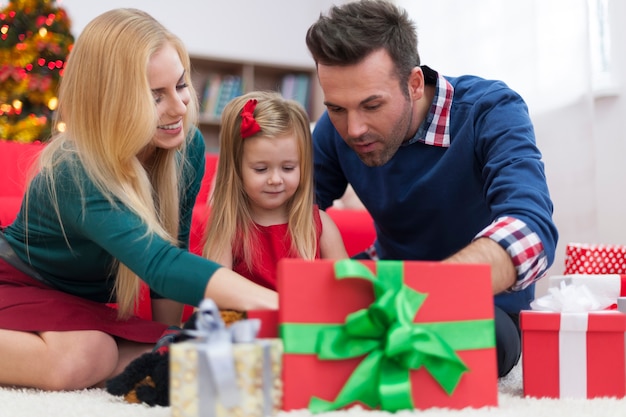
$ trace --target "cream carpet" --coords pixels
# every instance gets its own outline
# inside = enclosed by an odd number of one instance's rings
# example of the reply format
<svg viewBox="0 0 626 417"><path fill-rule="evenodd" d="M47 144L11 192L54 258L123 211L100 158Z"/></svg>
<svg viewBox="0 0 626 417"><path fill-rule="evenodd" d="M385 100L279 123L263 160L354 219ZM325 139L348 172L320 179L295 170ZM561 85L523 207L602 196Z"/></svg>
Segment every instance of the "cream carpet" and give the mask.
<svg viewBox="0 0 626 417"><path fill-rule="evenodd" d="M518 366L506 377L499 381L499 406L479 409L450 410L438 409L411 412L405 411L393 414L380 411L366 411L359 408L353 408L346 411L327 413L320 415L326 417L415 417L419 416L430 417L491 417L495 416L508 417L553 417L596 416L601 417L626 416L626 399L563 400L522 398L522 377L521 366ZM0 417L171 417L171 410L167 407L152 407L126 403L120 398L109 395L106 391L97 389L71 392L59 392L51 393L34 390L14 389L0 389ZM278 417L311 417L310 413L305 410L280 413Z"/></svg>

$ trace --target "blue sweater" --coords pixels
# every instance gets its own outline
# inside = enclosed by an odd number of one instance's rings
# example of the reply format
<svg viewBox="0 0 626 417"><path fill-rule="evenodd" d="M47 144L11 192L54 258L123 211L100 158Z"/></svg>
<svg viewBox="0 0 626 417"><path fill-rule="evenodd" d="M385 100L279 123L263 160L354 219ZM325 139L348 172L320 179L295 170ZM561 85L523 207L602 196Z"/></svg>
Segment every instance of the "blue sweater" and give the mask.
<svg viewBox="0 0 626 417"><path fill-rule="evenodd" d="M318 122L314 131L315 175L317 202L323 210L341 196L349 182L374 219L377 234L376 249L380 259L417 260L442 260L468 245L481 230L498 218L508 216L522 220L542 241L549 263L553 263L558 233L552 219L553 206L548 191L541 154L536 145L533 127L525 104L521 97L501 82L486 80L471 75L448 79L455 89L450 112L450 147L431 146L419 141L403 146L389 162L379 167L367 167L341 138L325 113ZM534 297L534 283L522 291L502 293L495 297L495 303L506 311L514 313L527 308Z"/></svg>

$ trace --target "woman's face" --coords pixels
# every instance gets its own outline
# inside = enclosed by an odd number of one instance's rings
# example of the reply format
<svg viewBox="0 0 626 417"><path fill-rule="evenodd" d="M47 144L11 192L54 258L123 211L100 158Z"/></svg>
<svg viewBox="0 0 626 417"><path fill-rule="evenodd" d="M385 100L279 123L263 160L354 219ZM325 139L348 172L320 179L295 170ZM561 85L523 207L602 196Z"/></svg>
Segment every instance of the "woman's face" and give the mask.
<svg viewBox="0 0 626 417"><path fill-rule="evenodd" d="M150 58L147 74L150 87L156 103L159 121L152 145L159 148L168 149L175 148L182 144L185 138L185 133L183 129L183 119L190 101L190 92L185 79L185 70L175 48L168 43Z"/></svg>

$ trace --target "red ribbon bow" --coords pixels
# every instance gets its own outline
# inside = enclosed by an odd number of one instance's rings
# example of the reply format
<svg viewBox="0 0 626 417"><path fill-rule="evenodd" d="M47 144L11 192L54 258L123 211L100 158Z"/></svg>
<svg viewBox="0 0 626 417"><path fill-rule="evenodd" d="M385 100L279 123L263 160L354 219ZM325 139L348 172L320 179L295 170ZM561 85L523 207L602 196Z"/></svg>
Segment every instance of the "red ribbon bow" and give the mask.
<svg viewBox="0 0 626 417"><path fill-rule="evenodd" d="M244 139L253 135L259 132L262 129L254 118L254 111L256 107L257 103L257 99L250 99L245 104L241 113L241 135Z"/></svg>

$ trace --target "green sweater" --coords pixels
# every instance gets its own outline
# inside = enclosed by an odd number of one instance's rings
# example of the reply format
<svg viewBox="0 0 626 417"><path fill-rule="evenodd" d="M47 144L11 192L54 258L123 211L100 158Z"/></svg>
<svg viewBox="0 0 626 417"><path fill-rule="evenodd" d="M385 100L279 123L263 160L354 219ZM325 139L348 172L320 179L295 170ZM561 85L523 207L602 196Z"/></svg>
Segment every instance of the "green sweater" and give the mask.
<svg viewBox="0 0 626 417"><path fill-rule="evenodd" d="M37 175L29 187L30 193L28 205L24 202L16 219L4 232L6 239L20 258L30 265L59 290L98 302L115 301L111 296L114 285L115 272L112 268L114 258L124 264L140 277L155 292L165 297L191 305L198 305L203 296L207 282L220 265L188 252L188 246L193 206L204 174L205 148L203 136L196 130L186 147L187 157L181 189L179 239L180 247L176 247L156 235L148 234L146 226L137 215L122 204L112 205L83 171L80 176L69 175L68 165L58 167L56 186L61 224L42 177Z"/></svg>

